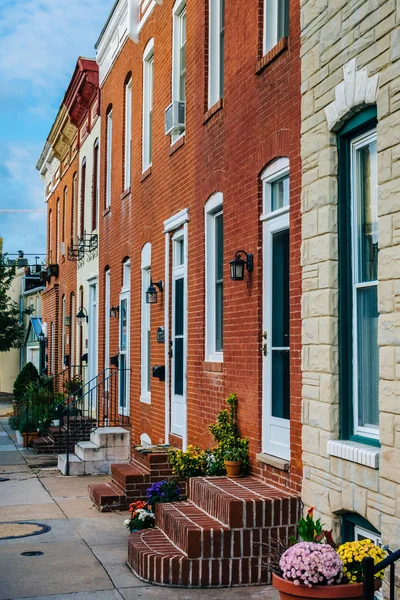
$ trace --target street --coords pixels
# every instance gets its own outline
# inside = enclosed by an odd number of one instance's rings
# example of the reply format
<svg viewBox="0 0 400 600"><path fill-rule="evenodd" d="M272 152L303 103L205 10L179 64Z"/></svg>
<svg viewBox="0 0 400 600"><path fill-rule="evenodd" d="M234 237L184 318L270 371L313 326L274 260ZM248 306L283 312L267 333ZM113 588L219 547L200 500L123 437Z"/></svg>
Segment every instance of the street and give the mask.
<svg viewBox="0 0 400 600"><path fill-rule="evenodd" d="M150 586L137 578L126 565L128 533L123 523L128 513L100 513L91 505L87 489L91 477L62 477L54 467L35 467L35 458L30 451L16 448L14 433L8 426L8 418L3 416L0 420L0 600L23 598L62 600L109 600L164 599L190 600L194 599L219 600L240 598L274 600L279 597L271 587L247 587L225 589L193 590ZM10 535L10 526L5 530L4 523L15 522L32 522L50 526L50 531L39 535L4 540L5 535ZM23 552L42 552L37 556L24 556ZM96 481L108 481L110 476L97 476ZM14 535L19 534L17 524Z"/></svg>

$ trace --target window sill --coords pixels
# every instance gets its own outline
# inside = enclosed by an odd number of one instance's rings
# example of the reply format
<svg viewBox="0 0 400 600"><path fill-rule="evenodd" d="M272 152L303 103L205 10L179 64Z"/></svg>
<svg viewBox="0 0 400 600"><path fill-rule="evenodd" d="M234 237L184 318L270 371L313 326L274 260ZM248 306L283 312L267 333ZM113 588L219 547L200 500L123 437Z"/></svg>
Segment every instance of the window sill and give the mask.
<svg viewBox="0 0 400 600"><path fill-rule="evenodd" d="M169 152L169 156L173 155L175 152L185 144L185 135L182 135L170 148Z"/></svg>
<svg viewBox="0 0 400 600"><path fill-rule="evenodd" d="M203 364L203 370L206 371L220 373L224 372L223 371L223 362L218 362L204 361Z"/></svg>
<svg viewBox="0 0 400 600"><path fill-rule="evenodd" d="M261 452L256 455L256 459L257 461L280 470L285 471L289 471L290 465L290 461L277 457L267 454Z"/></svg>
<svg viewBox="0 0 400 600"><path fill-rule="evenodd" d="M103 216L105 216L110 213L111 213L111 206L109 206L103 210Z"/></svg>
<svg viewBox="0 0 400 600"><path fill-rule="evenodd" d="M328 440L327 445L327 454L342 459L375 469L379 469L379 461L380 449L376 447L351 441L332 440Z"/></svg>
<svg viewBox="0 0 400 600"><path fill-rule="evenodd" d="M223 108L223 98L220 98L214 105L210 107L204 115L203 118L203 124L207 123L212 117L214 115L218 112Z"/></svg>
<svg viewBox="0 0 400 600"><path fill-rule="evenodd" d="M279 56L288 48L288 37L284 37L279 40L279 42L269 51L257 62L256 67L256 74L259 74L268 66Z"/></svg>
<svg viewBox="0 0 400 600"><path fill-rule="evenodd" d="M125 190L124 190L120 197L121 201L125 199L126 197L130 196L131 191L131 187L129 187Z"/></svg>
<svg viewBox="0 0 400 600"><path fill-rule="evenodd" d="M142 173L140 181L142 182L146 180L152 173L152 165L150 165L146 170L142 172Z"/></svg>
<svg viewBox="0 0 400 600"><path fill-rule="evenodd" d="M140 398L140 402L144 404L150 405L151 403L151 398L150 394L146 395L141 395Z"/></svg>

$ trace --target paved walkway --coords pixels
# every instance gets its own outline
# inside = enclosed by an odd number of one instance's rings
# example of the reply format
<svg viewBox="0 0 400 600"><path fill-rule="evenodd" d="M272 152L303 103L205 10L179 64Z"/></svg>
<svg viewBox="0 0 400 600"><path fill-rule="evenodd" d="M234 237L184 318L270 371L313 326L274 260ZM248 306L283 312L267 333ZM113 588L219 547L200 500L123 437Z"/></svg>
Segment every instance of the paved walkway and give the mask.
<svg viewBox="0 0 400 600"><path fill-rule="evenodd" d="M8 600L20 598L58 600L169 600L240 600L277 600L278 594L270 587L258 587L206 590L174 589L150 585L137 579L126 565L128 533L123 523L128 513L100 513L92 506L88 496L87 485L95 477L63 477L53 468L43 469L28 467L29 452L16 448L13 432L8 429L7 419L0 417L0 477L9 481L0 481L0 522L19 521L33 521L49 525L52 529L43 535L0 541L0 600ZM22 556L23 552L41 551L41 556ZM95 481L108 481L109 477L98 476Z"/></svg>

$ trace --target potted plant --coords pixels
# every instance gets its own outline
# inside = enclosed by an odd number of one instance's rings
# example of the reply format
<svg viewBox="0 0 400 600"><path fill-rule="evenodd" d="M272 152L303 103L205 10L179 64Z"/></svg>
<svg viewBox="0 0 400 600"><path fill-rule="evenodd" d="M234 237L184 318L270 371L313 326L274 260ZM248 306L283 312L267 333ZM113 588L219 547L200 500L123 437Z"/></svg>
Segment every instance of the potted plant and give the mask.
<svg viewBox="0 0 400 600"><path fill-rule="evenodd" d="M235 447L227 449L224 454L224 464L226 469L226 473L227 477L232 478L236 478L241 477L242 461L242 453L241 448Z"/></svg>
<svg viewBox="0 0 400 600"><path fill-rule="evenodd" d="M178 501L180 498L181 490L175 479L171 479L169 480L165 480L158 482L153 483L146 491L146 497L148 504L154 512L156 503L165 503Z"/></svg>
<svg viewBox="0 0 400 600"><path fill-rule="evenodd" d="M284 551L279 560L278 573L273 572L272 583L279 592L281 600L317 599L362 600L363 596L363 579L362 562L365 557L369 556L373 557L375 565L385 557L384 551L369 540L364 540L342 544L337 548L333 541L331 531L323 530L320 520L314 521L312 507L308 512L306 518L299 521L298 532L300 539L297 543L292 539L292 545ZM375 575L375 590L379 589L383 575L383 570Z"/></svg>
<svg viewBox="0 0 400 600"><path fill-rule="evenodd" d="M130 533L137 530L154 527L155 517L154 513L152 512L151 507L147 502L143 501L138 501L133 503L129 505L130 517L124 521L125 526L129 529Z"/></svg>

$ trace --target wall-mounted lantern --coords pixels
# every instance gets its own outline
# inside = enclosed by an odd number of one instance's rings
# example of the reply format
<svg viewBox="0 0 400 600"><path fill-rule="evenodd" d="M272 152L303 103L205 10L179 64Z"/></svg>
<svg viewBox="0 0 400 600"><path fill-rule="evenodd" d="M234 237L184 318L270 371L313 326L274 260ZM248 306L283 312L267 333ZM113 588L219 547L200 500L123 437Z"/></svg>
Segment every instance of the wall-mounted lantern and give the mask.
<svg viewBox="0 0 400 600"><path fill-rule="evenodd" d="M161 280L157 282L153 282L151 278L150 283L150 284L146 292L146 303L151 304L157 303L158 301L158 294L156 288L157 287L160 292L163 292L163 284L162 280Z"/></svg>
<svg viewBox="0 0 400 600"><path fill-rule="evenodd" d="M78 312L76 316L77 321L78 325L82 327L84 323L84 322L88 323L88 315L87 311L84 307L80 307Z"/></svg>
<svg viewBox="0 0 400 600"><path fill-rule="evenodd" d="M246 252L242 250L238 250L235 254L235 258L230 261L230 272L232 280L244 280L245 269L250 272L253 270L253 254ZM241 258L243 254L247 259Z"/></svg>
<svg viewBox="0 0 400 600"><path fill-rule="evenodd" d="M119 314L119 306L112 306L110 309L110 318L116 318Z"/></svg>

